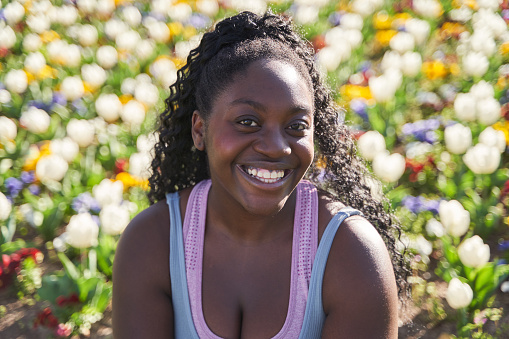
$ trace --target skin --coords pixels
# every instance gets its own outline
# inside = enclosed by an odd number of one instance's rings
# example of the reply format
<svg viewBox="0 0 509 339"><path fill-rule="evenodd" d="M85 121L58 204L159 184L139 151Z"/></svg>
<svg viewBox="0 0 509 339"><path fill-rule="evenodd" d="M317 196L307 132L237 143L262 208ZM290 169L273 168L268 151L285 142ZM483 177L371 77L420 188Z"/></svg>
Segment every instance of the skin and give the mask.
<svg viewBox="0 0 509 339"><path fill-rule="evenodd" d="M270 338L279 332L285 321L289 303L293 220L295 208L295 188L313 160L313 97L307 81L289 64L272 60L261 60L254 63L234 78L230 87L218 96L206 121L197 110L193 116L193 138L196 147L207 152L212 183L208 201L204 249L202 299L205 320L213 333L225 338ZM333 243L325 271L322 297L326 318L322 338L397 338L397 290L390 259L381 237L365 218L354 216L346 220L340 228ZM173 338L173 314L168 264L169 244L169 223L168 208L165 202L158 202L134 218L123 234L118 247L114 265L113 322L115 338ZM319 194L319 239L330 220L343 205ZM284 178L274 183L263 183L245 172L247 167L284 171ZM181 191L180 215L184 216L190 189Z"/></svg>

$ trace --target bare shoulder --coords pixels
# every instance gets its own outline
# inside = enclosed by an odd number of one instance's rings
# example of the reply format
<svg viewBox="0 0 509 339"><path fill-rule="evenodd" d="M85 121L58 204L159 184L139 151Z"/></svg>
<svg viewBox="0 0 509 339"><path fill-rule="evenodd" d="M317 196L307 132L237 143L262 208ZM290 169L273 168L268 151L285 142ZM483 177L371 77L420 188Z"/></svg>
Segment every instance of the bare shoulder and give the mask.
<svg viewBox="0 0 509 339"><path fill-rule="evenodd" d="M161 338L171 338L173 334L173 313L171 301L171 291L169 275L169 213L167 204L163 200L151 206L137 215L130 223L122 235L115 255L113 277L113 326L115 338L138 338L142 337Z"/></svg>
<svg viewBox="0 0 509 339"><path fill-rule="evenodd" d="M326 338L344 337L349 338L397 338L397 320L398 304L397 289L391 261L388 251L380 235L371 223L362 216L351 216L345 220L339 228L333 242L325 270L322 294L324 310L327 316L322 335ZM345 205L335 202L329 198L322 198L320 212L323 223L325 217L330 219Z"/></svg>

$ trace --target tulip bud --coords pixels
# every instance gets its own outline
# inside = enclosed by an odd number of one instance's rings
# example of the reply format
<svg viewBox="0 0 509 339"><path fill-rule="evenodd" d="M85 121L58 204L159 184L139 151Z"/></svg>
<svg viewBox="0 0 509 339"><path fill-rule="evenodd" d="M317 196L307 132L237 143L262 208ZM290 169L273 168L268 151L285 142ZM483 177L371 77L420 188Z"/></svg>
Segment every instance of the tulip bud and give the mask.
<svg viewBox="0 0 509 339"><path fill-rule="evenodd" d="M380 133L376 131L368 131L361 136L358 141L358 148L361 155L367 160L372 161L376 155L381 153L386 150L386 145L384 137Z"/></svg>
<svg viewBox="0 0 509 339"><path fill-rule="evenodd" d="M27 88L28 84L28 79L26 73L22 70L18 70L14 69L9 71L6 75L4 79L4 83L7 89L12 92L20 94L24 92Z"/></svg>
<svg viewBox="0 0 509 339"><path fill-rule="evenodd" d="M97 30L94 26L87 24L86 25L82 25L79 29L78 37L79 41L82 46L91 46L95 44L97 42L98 38L98 34Z"/></svg>
<svg viewBox="0 0 509 339"><path fill-rule="evenodd" d="M81 74L84 81L93 87L97 88L103 85L107 78L107 74L105 70L100 66L96 64L84 64L81 69Z"/></svg>
<svg viewBox="0 0 509 339"><path fill-rule="evenodd" d="M115 39L116 44L120 51L121 49L125 50L130 51L134 50L136 46L139 42L141 38L138 32L128 29L130 30L128 30L117 35Z"/></svg>
<svg viewBox="0 0 509 339"><path fill-rule="evenodd" d="M12 1L7 4L4 9L3 14L8 25L13 26L22 20L25 14L25 9L22 4L16 1Z"/></svg>
<svg viewBox="0 0 509 339"><path fill-rule="evenodd" d="M469 169L473 172L477 174L490 174L497 170L500 164L501 156L498 148L493 146L488 146L479 142L478 144L470 148L463 157L463 160Z"/></svg>
<svg viewBox="0 0 509 339"><path fill-rule="evenodd" d="M134 176L140 178L147 179L150 175L150 168L152 157L149 152L141 152L137 153L133 153L130 157L129 162L129 173Z"/></svg>
<svg viewBox="0 0 509 339"><path fill-rule="evenodd" d="M0 221L6 220L9 216L11 212L12 208L12 204L11 203L4 194L0 192Z"/></svg>
<svg viewBox="0 0 509 339"><path fill-rule="evenodd" d="M466 307L472 302L473 298L473 292L471 288L468 284L461 282L458 278L453 278L449 283L448 288L446 294L446 299L450 306L455 309L458 309Z"/></svg>
<svg viewBox="0 0 509 339"><path fill-rule="evenodd" d="M8 26L4 27L0 26L0 48L2 48L9 49L15 45L16 41L16 36L12 28Z"/></svg>
<svg viewBox="0 0 509 339"><path fill-rule="evenodd" d="M95 134L95 129L91 122L82 119L80 120L72 118L69 122L66 127L67 135L73 140L81 147L87 147L93 143Z"/></svg>
<svg viewBox="0 0 509 339"><path fill-rule="evenodd" d="M123 196L123 191L124 187L122 181L114 181L107 179L103 179L99 184L93 187L92 191L94 197L102 207L104 207L110 204L118 205L122 202Z"/></svg>
<svg viewBox="0 0 509 339"><path fill-rule="evenodd" d="M131 100L125 104L120 114L122 120L127 123L133 125L140 125L144 121L145 117L145 108L142 103L136 100Z"/></svg>
<svg viewBox="0 0 509 339"><path fill-rule="evenodd" d="M2 116L0 116L0 143L4 143L6 141L11 141L15 139L17 135L17 128L15 123L10 119L6 117Z"/></svg>
<svg viewBox="0 0 509 339"><path fill-rule="evenodd" d="M470 129L468 126L464 126L460 124L454 124L454 125L446 127L444 133L445 144L448 151L454 154L461 154L465 153L472 143L472 134Z"/></svg>
<svg viewBox="0 0 509 339"><path fill-rule="evenodd" d="M68 169L68 165L66 161L60 156L55 154L51 154L42 156L37 163L35 173L38 178L43 181L48 180L58 181L62 180L66 173Z"/></svg>
<svg viewBox="0 0 509 339"><path fill-rule="evenodd" d="M28 55L25 60L24 64L27 71L33 74L38 74L46 65L46 61L42 53L38 52L33 52Z"/></svg>
<svg viewBox="0 0 509 339"><path fill-rule="evenodd" d="M458 254L461 261L464 265L475 268L484 266L489 260L490 256L490 248L488 244L484 244L483 240L477 235L474 236L463 241L463 242L458 248Z"/></svg>
<svg viewBox="0 0 509 339"><path fill-rule="evenodd" d="M97 224L89 213L81 213L71 217L69 223L66 228L65 234L67 243L74 247L79 248L86 248L97 245L98 240L98 236L99 228Z"/></svg>
<svg viewBox="0 0 509 339"><path fill-rule="evenodd" d="M125 206L121 205L110 204L102 208L99 216L101 223L101 227L102 231L106 234L113 235L117 235L123 232L130 220L130 216L129 211Z"/></svg>
<svg viewBox="0 0 509 339"><path fill-rule="evenodd" d="M61 92L68 101L73 101L83 96L85 92L84 85L80 77L78 76L74 76L70 77L66 77L62 82L60 90Z"/></svg>
<svg viewBox="0 0 509 339"><path fill-rule="evenodd" d="M482 29L476 29L472 35L470 39L470 44L473 51L483 53L487 57L491 57L496 51L496 44L491 31L487 27Z"/></svg>
<svg viewBox="0 0 509 339"><path fill-rule="evenodd" d="M98 115L102 117L106 121L111 123L118 119L123 108L122 104L119 99L115 94L101 94L98 98L95 103L95 107Z"/></svg>
<svg viewBox="0 0 509 339"><path fill-rule="evenodd" d="M401 54L405 53L414 49L415 45L415 40L413 36L409 33L405 32L398 32L390 41L390 47Z"/></svg>
<svg viewBox="0 0 509 339"><path fill-rule="evenodd" d="M489 125L493 124L498 121L501 117L501 107L500 103L496 99L492 97L488 97L477 102L477 108L476 106L477 113L477 117L479 122L485 125Z"/></svg>
<svg viewBox="0 0 509 339"><path fill-rule="evenodd" d="M410 18L405 23L405 27L408 32L413 35L415 40L418 45L423 44L427 39L430 33L430 26L427 21L414 18Z"/></svg>
<svg viewBox="0 0 509 339"><path fill-rule="evenodd" d="M496 130L491 127L487 127L479 136L479 142L486 145L496 147L502 154L506 149L506 141L504 132L500 131L501 130Z"/></svg>
<svg viewBox="0 0 509 339"><path fill-rule="evenodd" d="M395 51L386 51L382 59L381 66L384 71L389 69L392 68L397 68L401 67L402 61L402 59L399 53Z"/></svg>
<svg viewBox="0 0 509 339"><path fill-rule="evenodd" d="M405 158L401 154L395 153L391 155L386 151L375 156L372 164L374 173L381 179L387 182L395 182L402 176L404 172L406 167Z"/></svg>
<svg viewBox="0 0 509 339"><path fill-rule="evenodd" d="M50 116L43 110L37 108L33 106L30 106L27 111L23 112L21 116L19 121L21 126L33 133L38 134L46 132L48 130L50 123Z"/></svg>
<svg viewBox="0 0 509 339"><path fill-rule="evenodd" d="M470 224L470 213L466 211L459 201L455 200L449 201L441 201L439 207L439 212L440 220L442 224L450 235L457 237L464 235L468 231Z"/></svg>
<svg viewBox="0 0 509 339"><path fill-rule="evenodd" d="M106 45L98 48L96 55L97 59L97 62L104 68L109 69L116 65L118 61L118 54L115 48L111 46Z"/></svg>
<svg viewBox="0 0 509 339"><path fill-rule="evenodd" d="M199 12L209 17L213 17L217 14L219 10L219 6L217 1L215 0L200 0L196 1L196 7L198 11Z"/></svg>
<svg viewBox="0 0 509 339"><path fill-rule="evenodd" d="M435 0L415 0L412 2L413 8L416 13L420 14L425 17L430 18L436 18L440 17L443 11L440 2L439 2Z"/></svg>
<svg viewBox="0 0 509 339"><path fill-rule="evenodd" d="M483 80L482 80L472 86L469 92L473 96L478 100L480 100L488 98L493 98L495 94L493 86L489 83Z"/></svg>
<svg viewBox="0 0 509 339"><path fill-rule="evenodd" d="M487 72L489 66L489 62L487 58L483 53L479 52L475 52L471 51L463 58L463 68L464 72L468 75L481 77Z"/></svg>
<svg viewBox="0 0 509 339"><path fill-rule="evenodd" d="M62 139L52 139L50 145L50 149L52 153L60 156L70 164L79 153L79 145L75 141L68 137L66 137Z"/></svg>
<svg viewBox="0 0 509 339"><path fill-rule="evenodd" d="M457 117L464 121L475 121L476 115L476 98L472 94L468 93L458 93L454 102L454 109Z"/></svg>
<svg viewBox="0 0 509 339"><path fill-rule="evenodd" d="M38 34L32 33L25 35L23 39L23 47L26 51L30 52L34 52L38 50L42 45L42 42Z"/></svg>
<svg viewBox="0 0 509 339"><path fill-rule="evenodd" d="M134 6L127 6L123 8L122 15L123 15L125 22L127 22L131 27L135 27L137 26L141 23L142 17L142 16L139 10Z"/></svg>
<svg viewBox="0 0 509 339"><path fill-rule="evenodd" d="M421 55L417 52L406 52L402 57L401 62L402 60L402 65L401 69L404 74L411 77L415 76L420 72L422 64L422 59Z"/></svg>

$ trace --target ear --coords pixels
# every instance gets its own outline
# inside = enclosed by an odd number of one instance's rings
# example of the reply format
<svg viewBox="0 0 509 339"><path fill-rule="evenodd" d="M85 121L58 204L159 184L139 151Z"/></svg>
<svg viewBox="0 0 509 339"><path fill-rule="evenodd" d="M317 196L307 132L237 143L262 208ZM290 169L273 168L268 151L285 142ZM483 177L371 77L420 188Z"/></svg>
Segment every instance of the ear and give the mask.
<svg viewBox="0 0 509 339"><path fill-rule="evenodd" d="M198 110L193 111L192 122L192 136L194 143L195 148L201 151L205 151L205 123Z"/></svg>

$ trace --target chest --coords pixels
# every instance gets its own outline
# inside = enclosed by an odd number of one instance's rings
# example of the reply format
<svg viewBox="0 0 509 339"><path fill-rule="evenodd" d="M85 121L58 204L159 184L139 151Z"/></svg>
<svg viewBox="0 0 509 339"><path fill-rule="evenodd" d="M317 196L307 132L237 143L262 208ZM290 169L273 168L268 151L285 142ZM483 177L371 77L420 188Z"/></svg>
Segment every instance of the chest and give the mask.
<svg viewBox="0 0 509 339"><path fill-rule="evenodd" d="M271 244L252 247L242 247L226 242L220 242L205 238L202 274L202 305L204 320L212 332L224 338L271 338L277 334L283 326L287 317L290 297L291 278L292 244L291 238Z"/></svg>

